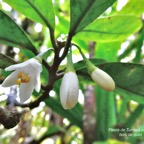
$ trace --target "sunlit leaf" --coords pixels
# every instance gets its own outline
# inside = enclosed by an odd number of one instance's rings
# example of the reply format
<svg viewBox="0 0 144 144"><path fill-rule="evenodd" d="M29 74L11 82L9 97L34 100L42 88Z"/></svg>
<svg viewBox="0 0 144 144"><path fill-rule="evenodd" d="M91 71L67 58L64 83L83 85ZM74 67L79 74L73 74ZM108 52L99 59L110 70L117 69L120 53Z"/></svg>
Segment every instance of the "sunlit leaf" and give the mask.
<svg viewBox="0 0 144 144"><path fill-rule="evenodd" d="M96 19L99 16L108 8L117 0L70 0L71 15L70 32L72 33L76 33L80 31L86 26Z"/></svg>
<svg viewBox="0 0 144 144"><path fill-rule="evenodd" d="M118 51L121 46L121 43L119 42L97 42L96 45L95 57L99 59L100 58L101 58L108 60L106 61L113 62L117 61L117 55Z"/></svg>
<svg viewBox="0 0 144 144"><path fill-rule="evenodd" d="M143 4L144 6L144 0L129 0L127 4L123 7L121 11L117 12L119 14L129 14L138 15L138 16L142 14L144 11Z"/></svg>
<svg viewBox="0 0 144 144"><path fill-rule="evenodd" d="M84 39L82 40L97 41L105 41L103 42L110 41L117 41L126 39L129 36L136 32L142 27L142 23L141 19L135 16L110 16L112 17L108 17L100 18L96 20L80 32L75 36L75 38Z"/></svg>
<svg viewBox="0 0 144 144"><path fill-rule="evenodd" d="M54 29L55 24L55 20L53 7L52 2L51 0L41 0L43 1L39 0L3 0L6 2L10 5L16 10L20 12L26 16L27 17L37 22L47 25L49 28Z"/></svg>

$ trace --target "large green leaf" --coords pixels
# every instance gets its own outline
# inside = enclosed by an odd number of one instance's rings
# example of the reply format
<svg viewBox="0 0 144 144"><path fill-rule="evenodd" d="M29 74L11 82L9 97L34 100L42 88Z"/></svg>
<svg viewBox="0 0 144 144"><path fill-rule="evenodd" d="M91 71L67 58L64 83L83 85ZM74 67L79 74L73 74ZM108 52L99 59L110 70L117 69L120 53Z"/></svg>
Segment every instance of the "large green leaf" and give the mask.
<svg viewBox="0 0 144 144"><path fill-rule="evenodd" d="M100 58L102 58L108 60L109 62L113 62L117 61L117 55L119 48L120 50L121 43L119 42L97 42L96 46L95 57L99 59Z"/></svg>
<svg viewBox="0 0 144 144"><path fill-rule="evenodd" d="M83 39L93 41L114 41L123 40L127 38L129 36L136 32L142 27L142 23L141 19L135 16L110 16L112 17L108 17L100 18L96 20L80 32L74 37L76 38Z"/></svg>
<svg viewBox="0 0 144 144"><path fill-rule="evenodd" d="M58 100L51 97L49 99L45 101L46 105L48 106L54 111L64 117L70 120L71 123L76 125L80 127L81 129L82 127L82 117L83 111L81 106L79 105L81 104L77 104L73 109L69 110L67 110L63 109L59 101Z"/></svg>
<svg viewBox="0 0 144 144"><path fill-rule="evenodd" d="M144 0L129 0L127 4L123 7L121 11L118 12L118 14L131 14L140 16L144 11L143 4L144 6Z"/></svg>
<svg viewBox="0 0 144 144"><path fill-rule="evenodd" d="M5 68L11 65L16 64L16 62L11 58L7 56L0 53L0 68L4 69Z"/></svg>
<svg viewBox="0 0 144 144"><path fill-rule="evenodd" d="M47 25L49 28L54 29L55 23L55 19L53 7L52 2L51 0L3 0L6 2L10 5L16 10L20 12L26 16L27 17L37 22Z"/></svg>
<svg viewBox="0 0 144 144"><path fill-rule="evenodd" d="M99 16L109 7L117 0L70 0L71 15L70 32L74 34L80 31L86 26L96 19Z"/></svg>
<svg viewBox="0 0 144 144"><path fill-rule="evenodd" d="M107 92L102 89L101 89L97 87L96 90L96 111L97 109L96 118L96 132L97 130L96 136L97 140L101 141L104 140L105 140L109 138L109 134L110 134L108 129L112 127L116 124L116 115L115 100L114 93L112 92Z"/></svg>
<svg viewBox="0 0 144 144"><path fill-rule="evenodd" d="M104 61L101 61L101 65L99 60L93 60L93 62L94 64L99 66L102 70L106 71L114 80L116 85L116 92L117 92L123 96L130 100L133 100L139 103L144 104L144 78L143 74L144 70L144 66L140 64L124 63L117 62L111 63L104 63ZM88 75L84 62L80 62L77 64L75 64L75 67L78 75L81 75L85 80L87 79L91 80L90 76Z"/></svg>
<svg viewBox="0 0 144 144"><path fill-rule="evenodd" d="M0 43L4 43L4 44L17 47L26 48L34 52L35 54L37 50L36 50L34 46L29 39L22 29L9 17L4 13L5 12L0 11Z"/></svg>

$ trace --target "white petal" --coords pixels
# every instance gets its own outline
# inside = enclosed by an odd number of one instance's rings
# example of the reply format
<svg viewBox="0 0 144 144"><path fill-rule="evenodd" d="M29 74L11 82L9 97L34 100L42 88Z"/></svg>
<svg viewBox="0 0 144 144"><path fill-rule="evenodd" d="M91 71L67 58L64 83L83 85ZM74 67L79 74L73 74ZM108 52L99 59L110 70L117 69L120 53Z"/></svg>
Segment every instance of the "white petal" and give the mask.
<svg viewBox="0 0 144 144"><path fill-rule="evenodd" d="M62 80L62 82L60 88L60 97L61 103L64 109L69 109L73 108L76 104L78 100L79 88L79 84L77 76L74 72L69 72L65 74Z"/></svg>
<svg viewBox="0 0 144 144"><path fill-rule="evenodd" d="M20 99L20 102L23 103L31 97L29 96L31 96L34 89L34 83L32 82L28 82L30 83L22 83L20 86L20 91L19 95Z"/></svg>
<svg viewBox="0 0 144 144"><path fill-rule="evenodd" d="M111 91L115 89L115 84L113 80L107 73L102 70L98 68L97 68L92 72L91 76L92 78L99 86L108 91Z"/></svg>
<svg viewBox="0 0 144 144"><path fill-rule="evenodd" d="M34 69L40 73L41 71L42 73L42 66L39 62L39 61L35 59L31 59L29 62L29 63Z"/></svg>
<svg viewBox="0 0 144 144"><path fill-rule="evenodd" d="M40 73L42 70L42 66L39 62L39 61L33 58L30 59L24 62L18 64L12 65L8 67L4 70L9 71L10 71L22 68L22 69L26 67L30 67L28 66L35 68L35 70L39 71Z"/></svg>
<svg viewBox="0 0 144 144"><path fill-rule="evenodd" d="M29 63L28 61L30 60L26 61L22 63L17 64L9 66L10 67L5 68L6 71L10 71L14 70L25 67L30 64Z"/></svg>
<svg viewBox="0 0 144 144"><path fill-rule="evenodd" d="M20 71L15 71L13 72L5 79L1 85L1 86L5 87L9 87L16 84L17 76L19 72Z"/></svg>
<svg viewBox="0 0 144 144"><path fill-rule="evenodd" d="M69 80L67 76L67 72L63 77L60 87L60 100L62 105L65 110L66 108L67 94L68 93L69 85L69 81L68 83Z"/></svg>
<svg viewBox="0 0 144 144"><path fill-rule="evenodd" d="M38 93L39 92L41 87L40 76L39 72L36 76L35 89Z"/></svg>

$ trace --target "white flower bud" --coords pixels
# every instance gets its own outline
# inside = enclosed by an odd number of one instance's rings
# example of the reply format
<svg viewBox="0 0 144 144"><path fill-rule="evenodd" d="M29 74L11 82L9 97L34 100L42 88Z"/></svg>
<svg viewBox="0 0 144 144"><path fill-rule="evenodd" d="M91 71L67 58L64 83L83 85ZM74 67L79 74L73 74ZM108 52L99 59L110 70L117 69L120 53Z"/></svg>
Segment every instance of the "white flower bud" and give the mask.
<svg viewBox="0 0 144 144"><path fill-rule="evenodd" d="M94 72L91 73L91 76L93 80L94 81L101 87L107 91L113 91L115 88L115 82L113 80L107 73L102 70L98 68L94 68L96 69L92 71Z"/></svg>
<svg viewBox="0 0 144 144"><path fill-rule="evenodd" d="M62 105L64 109L69 109L73 108L76 104L78 100L79 90L79 85L78 78L75 72L70 71L64 74L60 88L60 100Z"/></svg>

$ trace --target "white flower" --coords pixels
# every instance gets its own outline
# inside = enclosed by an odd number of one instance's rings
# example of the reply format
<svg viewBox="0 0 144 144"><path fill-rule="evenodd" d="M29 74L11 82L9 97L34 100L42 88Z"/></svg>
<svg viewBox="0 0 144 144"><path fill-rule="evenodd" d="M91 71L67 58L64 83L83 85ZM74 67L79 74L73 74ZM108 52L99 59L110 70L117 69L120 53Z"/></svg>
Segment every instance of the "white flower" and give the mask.
<svg viewBox="0 0 144 144"><path fill-rule="evenodd" d="M70 71L66 73L65 74L63 77L62 82L60 88L60 100L62 105L64 109L69 109L73 108L76 104L78 100L79 90L79 85L78 78L75 72Z"/></svg>
<svg viewBox="0 0 144 144"><path fill-rule="evenodd" d="M3 87L8 87L17 84L21 85L20 86L20 92L19 90L20 102L22 103L29 99L32 94L32 93L34 89L38 92L40 91L40 85L41 87L40 78L40 74L42 71L42 66L39 62L39 61L33 58L22 63L13 65L6 68L5 70L8 71L13 71L14 69L14 72L13 72L6 78L2 84Z"/></svg>
<svg viewBox="0 0 144 144"><path fill-rule="evenodd" d="M115 83L111 77L105 72L102 70L98 68L94 68L96 69L92 71L94 72L91 73L91 76L93 80L94 81L101 87L107 91L111 91L115 89Z"/></svg>

